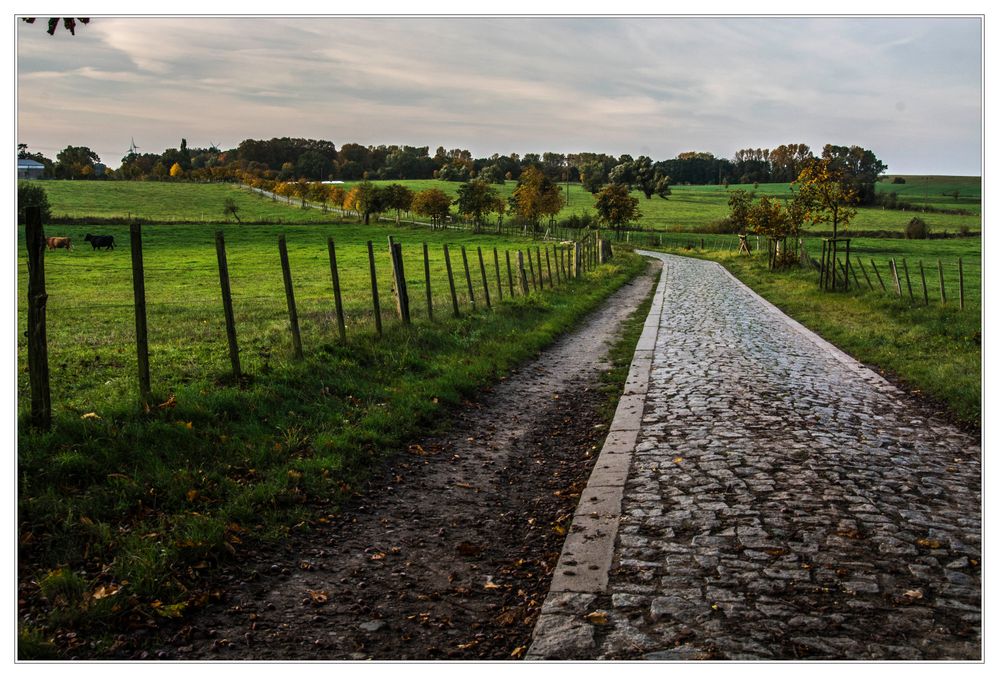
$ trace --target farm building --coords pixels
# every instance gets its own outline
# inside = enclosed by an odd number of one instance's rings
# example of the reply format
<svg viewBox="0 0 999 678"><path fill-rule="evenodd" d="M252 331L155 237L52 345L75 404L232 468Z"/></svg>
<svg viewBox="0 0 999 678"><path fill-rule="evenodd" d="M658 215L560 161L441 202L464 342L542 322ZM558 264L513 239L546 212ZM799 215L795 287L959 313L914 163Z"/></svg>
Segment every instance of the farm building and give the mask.
<svg viewBox="0 0 999 678"><path fill-rule="evenodd" d="M17 173L18 179L35 179L42 178L45 168L43 164L31 159L18 159L17 164Z"/></svg>

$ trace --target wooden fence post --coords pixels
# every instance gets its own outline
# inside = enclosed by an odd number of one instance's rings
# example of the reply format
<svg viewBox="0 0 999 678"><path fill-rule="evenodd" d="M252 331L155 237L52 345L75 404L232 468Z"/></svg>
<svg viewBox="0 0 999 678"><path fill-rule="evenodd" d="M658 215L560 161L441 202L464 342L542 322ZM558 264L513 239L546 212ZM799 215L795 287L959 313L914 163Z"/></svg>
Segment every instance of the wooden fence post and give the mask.
<svg viewBox="0 0 999 678"><path fill-rule="evenodd" d="M885 285L876 266L875 260L871 259L872 268L875 273L883 292L888 293Z"/></svg>
<svg viewBox="0 0 999 678"><path fill-rule="evenodd" d="M513 277L512 276L512 270L509 250L505 250L505 255L508 272L508 282L510 297L513 298L515 297Z"/></svg>
<svg viewBox="0 0 999 678"><path fill-rule="evenodd" d="M453 314L456 318L460 316L459 306L457 297L449 251L446 243L443 247L444 255L449 286L453 309Z"/></svg>
<svg viewBox="0 0 999 678"><path fill-rule="evenodd" d="M380 303L377 282L375 258L373 248L373 242L369 240L367 244L369 263L369 269L372 293L374 317L377 335L381 337L383 332L380 311Z"/></svg>
<svg viewBox="0 0 999 678"><path fill-rule="evenodd" d="M494 260L494 264L496 273L497 283L497 288L499 301L503 300L501 273L499 260L497 248L493 247Z"/></svg>
<svg viewBox="0 0 999 678"><path fill-rule="evenodd" d="M870 290L873 291L874 289L865 267L864 266L862 261L858 256L857 261L859 265L863 274L868 285Z"/></svg>
<svg viewBox="0 0 999 678"><path fill-rule="evenodd" d="M140 398L143 406L147 407L151 399L151 393L148 348L147 323L144 283L144 273L141 238L141 227L139 223L132 223L130 227L130 237L135 314L137 357Z"/></svg>
<svg viewBox="0 0 999 678"><path fill-rule="evenodd" d="M548 249L546 245L546 261L548 268L549 272L550 282L552 279L552 272L551 261ZM557 262L556 260L555 273L555 277L554 279L557 284L561 284L560 274L558 270Z"/></svg>
<svg viewBox="0 0 999 678"><path fill-rule="evenodd" d="M476 308L476 305L473 287L470 274L470 269L468 264L466 250L464 246L461 246L461 251L465 276L471 305L473 312Z"/></svg>
<svg viewBox="0 0 999 678"><path fill-rule="evenodd" d="M943 268L941 259L938 258L939 287L940 287L941 304L946 304L946 297Z"/></svg>
<svg viewBox="0 0 999 678"><path fill-rule="evenodd" d="M902 297L902 292L899 278L897 269L897 265L893 257L890 261L890 265L893 277L898 298L901 299Z"/></svg>
<svg viewBox="0 0 999 678"><path fill-rule="evenodd" d="M431 288L431 279L428 246L425 241L422 245L423 249L426 293L428 319L433 321L432 293Z"/></svg>
<svg viewBox="0 0 999 678"><path fill-rule="evenodd" d="M486 272L481 247L477 247L477 251L483 285L484 297L486 303L486 307L491 309L491 302Z"/></svg>
<svg viewBox="0 0 999 678"><path fill-rule="evenodd" d="M908 291L910 296L910 301L914 302L914 297L913 293L906 260L907 259L903 258L903 268L907 284Z"/></svg>
<svg viewBox="0 0 999 678"><path fill-rule="evenodd" d="M400 243L395 243L392 236L388 236L388 238L394 285L394 290L397 309L401 322L406 325L410 324L409 304L408 293L405 277L402 256L402 247Z"/></svg>
<svg viewBox="0 0 999 678"><path fill-rule="evenodd" d="M28 356L31 412L30 417L31 424L39 429L47 431L51 428L51 399L47 344L46 319L47 295L45 284L44 259L46 242L43 229L41 207L29 205L26 209L25 236L28 259L28 272L29 276L27 294L28 316L27 320Z"/></svg>
<svg viewBox="0 0 999 678"><path fill-rule="evenodd" d="M530 293L527 276L524 264L523 251L518 250L517 254L518 272L518 276L520 280L522 293L525 297Z"/></svg>
<svg viewBox="0 0 999 678"><path fill-rule="evenodd" d="M536 256L538 265L537 269L538 275L539 288L543 290L544 288L544 280L542 264L540 253L540 247L536 245Z"/></svg>
<svg viewBox="0 0 999 678"><path fill-rule="evenodd" d="M328 237L328 248L331 271L331 278L333 287L336 318L337 318L338 331L341 342L345 342L346 338L344 314L338 269L335 250L334 238Z"/></svg>
<svg viewBox="0 0 999 678"><path fill-rule="evenodd" d="M535 276L533 264L533 258L528 247L526 256L530 274L531 284L534 291L538 290L537 282Z"/></svg>
<svg viewBox="0 0 999 678"><path fill-rule="evenodd" d="M294 357L300 359L304 357L302 346L292 281L285 236L281 235L279 238L279 249L290 322L294 349Z"/></svg>
<svg viewBox="0 0 999 678"><path fill-rule="evenodd" d="M232 301L230 282L223 231L217 230L215 234L215 240L223 306L228 346L233 375L238 380L242 377Z"/></svg>
<svg viewBox="0 0 999 678"><path fill-rule="evenodd" d="M964 282L963 267L963 260L960 256L958 260L959 274L959 309L963 311L965 307Z"/></svg>
<svg viewBox="0 0 999 678"><path fill-rule="evenodd" d="M922 284L923 293L924 301L924 306L928 306L928 294L924 269L922 260L919 260L919 267Z"/></svg>

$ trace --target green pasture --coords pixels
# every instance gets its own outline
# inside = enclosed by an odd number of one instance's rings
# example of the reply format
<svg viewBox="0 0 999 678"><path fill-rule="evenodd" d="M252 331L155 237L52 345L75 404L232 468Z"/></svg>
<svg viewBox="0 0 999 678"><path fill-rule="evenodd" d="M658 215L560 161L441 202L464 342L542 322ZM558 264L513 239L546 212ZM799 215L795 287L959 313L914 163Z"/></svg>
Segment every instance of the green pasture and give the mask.
<svg viewBox="0 0 999 678"><path fill-rule="evenodd" d="M175 182L112 182L50 181L44 183L55 217L87 218L93 220L135 217L156 221L224 223L223 206L228 197L237 201L240 219L245 222L296 223L329 223L342 218L316 207L302 209L299 200L282 198L272 199L229 184L202 184ZM861 208L845 232L902 232L913 216L918 216L929 224L931 232L957 234L963 229L973 232L981 231L980 197L972 197L977 178L960 178L963 182L951 183L941 180L925 185L920 183L920 177L909 177L905 185L879 184L878 191L899 190L900 199L953 210L952 198L932 195L957 188L962 196L957 204L973 214L964 215ZM728 195L735 190L754 190L761 195L789 196L789 184L718 186L674 186L670 198L646 198L638 191L631 192L638 200L642 216L638 223L645 230L703 232L728 215ZM566 218L573 214L595 213L593 197L578 184L561 183L561 187L568 200L558 218ZM378 185L401 183L415 191L438 188L455 197L461 183L436 180L374 181ZM495 187L505 199L511 196L517 183L509 181ZM347 191L356 182L343 184ZM495 214L488 220L495 224Z"/></svg>

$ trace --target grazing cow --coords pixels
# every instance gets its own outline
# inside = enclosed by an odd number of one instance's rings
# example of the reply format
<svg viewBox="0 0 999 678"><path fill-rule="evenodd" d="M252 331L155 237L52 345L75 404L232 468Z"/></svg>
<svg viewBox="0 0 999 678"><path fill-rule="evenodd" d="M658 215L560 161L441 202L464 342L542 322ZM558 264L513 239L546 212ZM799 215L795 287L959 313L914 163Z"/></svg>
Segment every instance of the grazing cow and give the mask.
<svg viewBox="0 0 999 678"><path fill-rule="evenodd" d="M58 248L64 248L70 251L71 247L71 237L49 237L46 239L47 243L47 248L50 250L54 250Z"/></svg>
<svg viewBox="0 0 999 678"><path fill-rule="evenodd" d="M109 235L92 235L88 233L84 238L84 241L91 243L93 250L95 250L103 248L109 250L114 248L114 237Z"/></svg>

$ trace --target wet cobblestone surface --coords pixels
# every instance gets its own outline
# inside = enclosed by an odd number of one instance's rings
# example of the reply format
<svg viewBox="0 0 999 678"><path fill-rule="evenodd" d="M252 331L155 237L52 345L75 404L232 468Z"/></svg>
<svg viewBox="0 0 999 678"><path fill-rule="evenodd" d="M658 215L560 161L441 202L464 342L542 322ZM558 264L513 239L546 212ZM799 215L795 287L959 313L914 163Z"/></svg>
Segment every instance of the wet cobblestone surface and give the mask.
<svg viewBox="0 0 999 678"><path fill-rule="evenodd" d="M915 660L981 658L981 545L980 444L976 438L924 413L909 396L788 319L711 262L661 255L666 263L665 297L644 411L625 486L609 579L605 591L551 594L536 636L533 657L679 660L858 659Z"/></svg>

